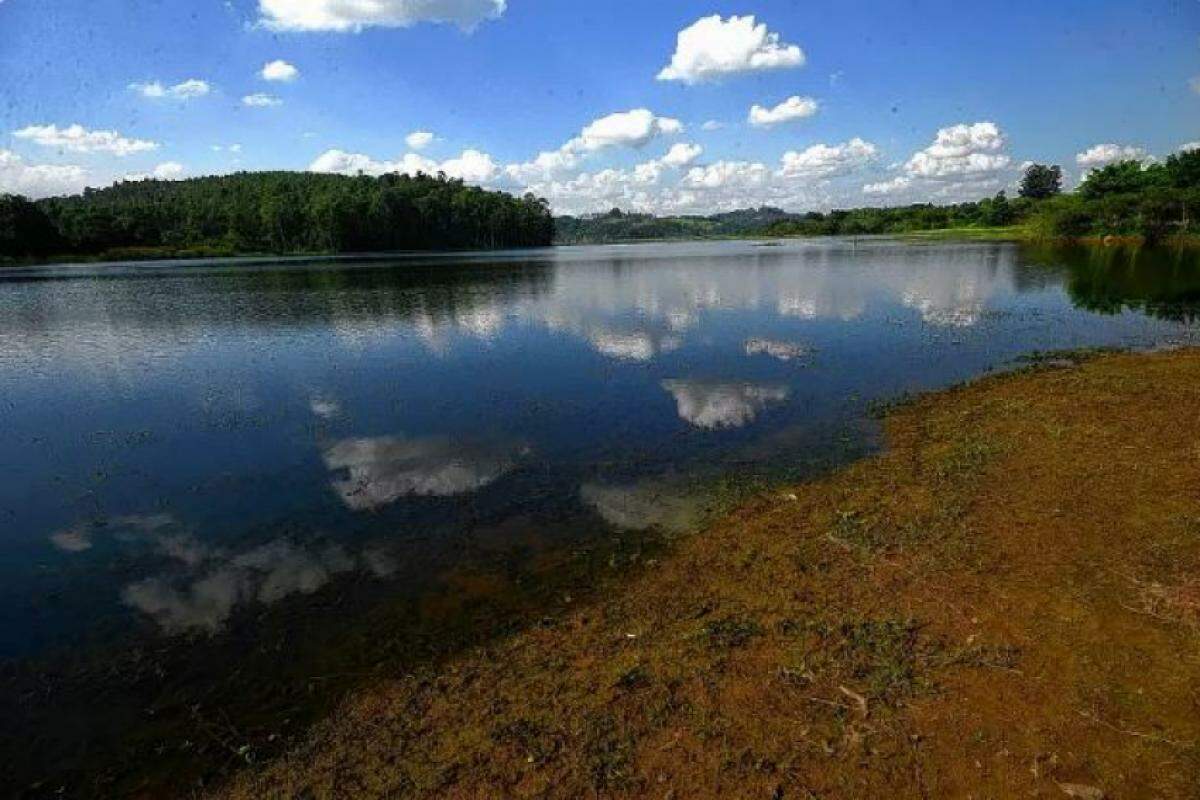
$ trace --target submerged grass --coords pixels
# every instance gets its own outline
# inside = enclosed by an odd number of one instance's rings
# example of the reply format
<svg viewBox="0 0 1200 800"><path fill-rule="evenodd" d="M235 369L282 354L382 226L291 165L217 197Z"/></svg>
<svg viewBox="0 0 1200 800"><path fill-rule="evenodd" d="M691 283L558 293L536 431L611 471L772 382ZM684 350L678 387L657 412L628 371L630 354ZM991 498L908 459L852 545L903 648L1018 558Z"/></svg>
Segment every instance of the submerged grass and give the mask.
<svg viewBox="0 0 1200 800"><path fill-rule="evenodd" d="M888 450L826 477L748 500L700 534L675 541L625 581L563 611L551 625L531 626L466 650L426 671L359 690L288 756L229 783L220 797L540 797L968 797L1081 796L1190 798L1200 779L1200 448L1200 352L1095 355L1060 366L991 377L891 409L886 423Z"/></svg>

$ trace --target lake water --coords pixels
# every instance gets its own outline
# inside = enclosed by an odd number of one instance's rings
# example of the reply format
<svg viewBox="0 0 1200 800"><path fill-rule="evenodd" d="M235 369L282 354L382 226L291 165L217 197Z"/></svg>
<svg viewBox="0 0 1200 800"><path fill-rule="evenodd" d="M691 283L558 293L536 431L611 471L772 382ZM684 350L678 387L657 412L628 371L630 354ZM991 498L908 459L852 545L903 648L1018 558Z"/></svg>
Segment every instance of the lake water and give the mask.
<svg viewBox="0 0 1200 800"><path fill-rule="evenodd" d="M770 247L744 242L630 245L375 259L41 267L0 272L0 658L5 660L7 741L18 742L35 728L48 746L141 725L156 692L172 691L221 706L209 689L256 657L260 669L318 674L330 650L369 652L398 614L426 614L431 593L453 603L462 566L497 562L510 577L548 553L645 531L675 534L699 523L728 481L801 477L866 452L874 445L871 403L962 381L1036 351L1099 346L1146 346L1195 342L1200 273L1195 255L1107 250L1031 250L1008 244L911 244L870 239L790 242ZM29 687L43 674L56 675L64 697L31 698ZM96 670L119 663L122 677L96 693ZM59 733L90 713L111 727ZM257 732L278 723L264 710Z"/></svg>

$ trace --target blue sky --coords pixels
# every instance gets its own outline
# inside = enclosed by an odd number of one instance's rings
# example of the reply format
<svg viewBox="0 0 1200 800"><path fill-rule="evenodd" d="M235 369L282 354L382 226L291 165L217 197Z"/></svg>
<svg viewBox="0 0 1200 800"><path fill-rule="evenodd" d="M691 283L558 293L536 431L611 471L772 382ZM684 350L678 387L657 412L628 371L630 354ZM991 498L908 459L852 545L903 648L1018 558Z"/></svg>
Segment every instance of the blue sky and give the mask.
<svg viewBox="0 0 1200 800"><path fill-rule="evenodd" d="M737 3L556 0L383 0L359 5L334 0L0 0L0 190L43 196L136 175L182 177L241 169L442 170L491 187L545 194L559 212L621 207L664 212L721 210L766 202L796 209L980 197L1011 186L1026 159L1062 164L1071 178L1118 156L1161 157L1200 137L1200 4L1193 0L1010 2L757 0ZM423 148L405 143L414 130L434 134Z"/></svg>

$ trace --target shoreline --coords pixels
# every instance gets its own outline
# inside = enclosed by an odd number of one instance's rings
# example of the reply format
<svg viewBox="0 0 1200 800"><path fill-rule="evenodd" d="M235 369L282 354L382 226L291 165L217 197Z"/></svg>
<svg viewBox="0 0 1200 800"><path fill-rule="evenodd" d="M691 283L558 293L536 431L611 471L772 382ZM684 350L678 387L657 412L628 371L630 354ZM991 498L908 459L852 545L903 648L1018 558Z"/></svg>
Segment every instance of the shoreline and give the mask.
<svg viewBox="0 0 1200 800"><path fill-rule="evenodd" d="M888 409L886 450L811 482L768 493L646 563L614 592L579 605L563 604L538 625L464 652L435 668L358 691L286 758L243 773L216 796L234 798L298 794L431 797L534 796L893 796L1090 792L1073 796L1187 796L1200 778L1200 647L1200 481L1199 350L1070 357L984 378Z"/></svg>
<svg viewBox="0 0 1200 800"><path fill-rule="evenodd" d="M44 259L0 260L0 276L9 270L53 266L57 267L170 263L211 260L254 263L281 260L342 260L401 257L448 256L464 253L506 252L514 248L457 250L453 249L388 251L325 252L321 251L276 253L230 251L221 249L138 248L130 250L120 249L92 255L55 256ZM996 228L957 228L877 234L869 238L892 239L907 243L938 242L999 242L1116 247L1151 247L1169 249L1200 249L1200 236L1176 236L1148 246L1139 236L1102 236L1046 238L1036 236L1023 225ZM773 235L764 233L756 235L679 238L611 240L590 242L554 242L543 249L610 245L733 241L756 242L776 242L796 240L821 240L839 238L868 238L827 235Z"/></svg>

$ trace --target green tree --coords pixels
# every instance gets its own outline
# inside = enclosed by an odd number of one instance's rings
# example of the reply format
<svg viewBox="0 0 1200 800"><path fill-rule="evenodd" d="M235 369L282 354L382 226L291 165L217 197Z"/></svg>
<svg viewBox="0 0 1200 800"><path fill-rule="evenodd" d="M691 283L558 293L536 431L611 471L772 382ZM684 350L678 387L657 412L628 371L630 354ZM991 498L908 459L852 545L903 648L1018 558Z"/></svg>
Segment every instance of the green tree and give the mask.
<svg viewBox="0 0 1200 800"><path fill-rule="evenodd" d="M1135 193L1145 188L1146 182L1142 163L1136 160L1124 160L1090 171L1078 191L1081 196L1090 199L1100 198L1107 195Z"/></svg>
<svg viewBox="0 0 1200 800"><path fill-rule="evenodd" d="M1031 164L1025 169L1018 192L1021 197L1033 199L1043 199L1060 194L1062 190L1062 169L1057 165L1049 166L1041 164Z"/></svg>

